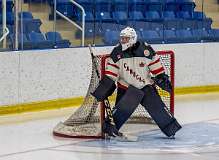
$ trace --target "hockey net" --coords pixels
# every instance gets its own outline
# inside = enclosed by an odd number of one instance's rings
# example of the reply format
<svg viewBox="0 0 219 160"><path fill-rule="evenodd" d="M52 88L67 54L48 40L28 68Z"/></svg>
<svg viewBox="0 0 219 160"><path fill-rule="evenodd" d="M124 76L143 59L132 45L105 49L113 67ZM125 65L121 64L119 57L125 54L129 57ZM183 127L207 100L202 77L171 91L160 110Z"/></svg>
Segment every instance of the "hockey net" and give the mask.
<svg viewBox="0 0 219 160"><path fill-rule="evenodd" d="M92 73L89 87L86 95L82 104L68 119L63 122L58 123L53 130L53 133L55 136L73 138L103 138L104 136L101 130L103 121L105 117L105 112L104 108L103 103L98 103L95 99L90 93L93 92L99 83L99 80L96 71L96 66L102 78L104 74L105 65L108 55L97 55L92 61ZM157 51L158 54L165 69L165 71L170 77L171 82L173 87L173 91L170 95L168 92L162 90L157 86L158 93L159 93L163 101L166 105L170 112L174 113L174 53L171 51ZM153 123L153 121L145 109L140 105L139 105L136 110L128 120L125 125L136 123ZM110 100L111 107L114 106L114 102L115 98L112 96Z"/></svg>

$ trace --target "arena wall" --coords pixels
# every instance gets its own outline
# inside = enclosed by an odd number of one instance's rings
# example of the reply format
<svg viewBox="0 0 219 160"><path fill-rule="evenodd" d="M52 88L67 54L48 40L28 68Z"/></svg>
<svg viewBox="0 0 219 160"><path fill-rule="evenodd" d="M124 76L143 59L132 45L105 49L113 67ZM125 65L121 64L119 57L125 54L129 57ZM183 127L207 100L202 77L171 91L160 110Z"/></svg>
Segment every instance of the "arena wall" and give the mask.
<svg viewBox="0 0 219 160"><path fill-rule="evenodd" d="M37 50L9 52L2 52L0 55L0 106L4 106L43 101L66 98L76 98L85 96L89 84L91 73L91 59L88 48L65 48L67 49L45 50ZM219 57L219 43L195 43L193 44L179 44L151 45L157 50L173 50L175 53L175 84L176 88L185 88L213 86L219 89L219 65L218 61ZM110 53L112 47L95 47L95 54L105 54Z"/></svg>

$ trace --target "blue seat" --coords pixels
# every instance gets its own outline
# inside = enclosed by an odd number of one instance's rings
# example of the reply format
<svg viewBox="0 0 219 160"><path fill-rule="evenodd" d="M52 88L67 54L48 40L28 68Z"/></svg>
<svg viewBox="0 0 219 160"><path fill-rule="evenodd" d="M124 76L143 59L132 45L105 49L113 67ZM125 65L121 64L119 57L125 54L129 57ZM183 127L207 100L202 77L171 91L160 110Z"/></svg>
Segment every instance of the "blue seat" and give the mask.
<svg viewBox="0 0 219 160"><path fill-rule="evenodd" d="M81 0L77 1L77 2L84 7L85 11L89 11L93 10L95 4L94 1L88 0Z"/></svg>
<svg viewBox="0 0 219 160"><path fill-rule="evenodd" d="M132 11L139 11L143 13L144 13L144 12L146 8L146 6L142 3L129 3L129 9L130 13Z"/></svg>
<svg viewBox="0 0 219 160"><path fill-rule="evenodd" d="M131 4L144 4L145 1L143 0L129 0L128 2Z"/></svg>
<svg viewBox="0 0 219 160"><path fill-rule="evenodd" d="M211 29L212 19L207 17L206 17L205 13L196 11L193 13L193 19L195 23L195 28L200 29L204 29L208 30Z"/></svg>
<svg viewBox="0 0 219 160"><path fill-rule="evenodd" d="M134 28L140 31L149 30L153 29L151 27L151 22L137 21L134 23Z"/></svg>
<svg viewBox="0 0 219 160"><path fill-rule="evenodd" d="M78 0L77 2L81 4L86 4L93 3L89 0Z"/></svg>
<svg viewBox="0 0 219 160"><path fill-rule="evenodd" d="M128 10L129 5L128 7L128 1L122 0L114 0L113 2L112 11L114 12L118 11L116 12L122 11L127 12Z"/></svg>
<svg viewBox="0 0 219 160"><path fill-rule="evenodd" d="M196 6L194 1L192 0L176 0L176 1L179 5L180 10L183 11L189 11L187 12L192 13L194 10L195 6Z"/></svg>
<svg viewBox="0 0 219 160"><path fill-rule="evenodd" d="M95 8L96 12L111 12L112 3L110 1L106 0L96 0L95 4Z"/></svg>
<svg viewBox="0 0 219 160"><path fill-rule="evenodd" d="M180 41L177 37L175 31L173 30L164 30L162 31L161 29L160 34L162 38L163 36L164 43L179 43Z"/></svg>
<svg viewBox="0 0 219 160"><path fill-rule="evenodd" d="M176 19L176 16L174 12L172 11L165 11L164 10L163 15L164 20L171 20Z"/></svg>
<svg viewBox="0 0 219 160"><path fill-rule="evenodd" d="M13 12L14 2L13 0L6 0L6 11L9 12ZM2 13L2 0L0 0L0 5L1 3L0 8L0 13Z"/></svg>
<svg viewBox="0 0 219 160"><path fill-rule="evenodd" d="M111 16L110 12L96 12L96 20L102 22L102 23L107 22L113 22L114 21L112 17Z"/></svg>
<svg viewBox="0 0 219 160"><path fill-rule="evenodd" d="M185 19L181 19L183 20L179 20L179 25L178 29L195 29L196 28L196 24L195 26L196 21L191 19L192 20L187 19L189 20Z"/></svg>
<svg viewBox="0 0 219 160"><path fill-rule="evenodd" d="M61 33L55 32L47 32L45 35L47 40L52 41L54 49L55 48L69 48L71 43L69 42L71 41L62 38L60 34Z"/></svg>
<svg viewBox="0 0 219 160"><path fill-rule="evenodd" d="M29 40L25 34L19 33L18 36L18 49L21 50L25 50L32 49L32 44ZM14 39L15 35L13 34L11 34L10 37L10 42L9 47L10 49L14 49L15 48L15 44Z"/></svg>
<svg viewBox="0 0 219 160"><path fill-rule="evenodd" d="M142 31L142 39L148 43L155 43L159 44L162 43L162 39L163 40L159 33L157 31L151 30L146 30Z"/></svg>
<svg viewBox="0 0 219 160"><path fill-rule="evenodd" d="M109 1L107 0L95 0L96 5L98 3L103 3L101 4L105 3L109 3Z"/></svg>
<svg viewBox="0 0 219 160"><path fill-rule="evenodd" d="M101 34L101 30L100 25L99 23L87 22L85 24L85 38L93 38L95 36L100 36ZM81 39L81 34L82 34L81 30L77 30L75 34L75 36L77 39Z"/></svg>
<svg viewBox="0 0 219 160"><path fill-rule="evenodd" d="M21 21L18 22L23 24L23 28L20 28L20 31L26 34L33 32L36 32L41 33L40 28L40 27L42 23L40 19L24 19ZM20 24L19 26L21 26Z"/></svg>
<svg viewBox="0 0 219 160"><path fill-rule="evenodd" d="M58 11L64 15L69 18L77 18L78 9L68 0L56 0L56 5L57 11ZM49 2L51 9L50 16L49 14L49 19L52 20L54 19L54 2L55 1L51 0ZM58 14L56 18L59 19L61 18Z"/></svg>
<svg viewBox="0 0 219 160"><path fill-rule="evenodd" d="M147 0L146 3L146 10L151 11L157 11L160 15L163 9L163 2L160 0Z"/></svg>
<svg viewBox="0 0 219 160"><path fill-rule="evenodd" d="M154 30L158 30L157 31L165 29L164 28L164 23L160 22L151 22L150 24L150 28Z"/></svg>
<svg viewBox="0 0 219 160"><path fill-rule="evenodd" d="M127 12L121 11L115 11L117 12L113 12L112 15L113 19L118 23L121 24L125 24L127 21L128 17Z"/></svg>
<svg viewBox="0 0 219 160"><path fill-rule="evenodd" d="M200 29L204 29L208 30L211 29L212 21L212 19L210 18L206 18L201 20L197 20L193 21L195 22L195 28Z"/></svg>
<svg viewBox="0 0 219 160"><path fill-rule="evenodd" d="M127 3L127 1L125 0L113 0L113 3L117 4L122 3Z"/></svg>
<svg viewBox="0 0 219 160"><path fill-rule="evenodd" d="M198 41L204 42L208 42L213 41L213 37L211 37L207 30L203 29L196 29L192 30L193 37L194 36L196 37L200 40Z"/></svg>
<svg viewBox="0 0 219 160"><path fill-rule="evenodd" d="M205 14L205 13L197 11L196 11L194 12L193 13L193 19L198 20L202 20L207 18Z"/></svg>
<svg viewBox="0 0 219 160"><path fill-rule="evenodd" d="M160 12L154 11L146 11L145 13L145 17L146 21L162 21L162 19L159 13Z"/></svg>
<svg viewBox="0 0 219 160"><path fill-rule="evenodd" d="M52 41L46 40L43 34L41 33L31 32L29 35L29 39L32 44L33 49L42 49L53 48L53 44Z"/></svg>
<svg viewBox="0 0 219 160"><path fill-rule="evenodd" d="M106 32L114 30L115 31L119 31L118 25L117 25L114 23L101 23L100 26L101 31L101 35L104 36L105 32Z"/></svg>
<svg viewBox="0 0 219 160"><path fill-rule="evenodd" d="M177 12L176 13L177 17L183 19L192 19L192 15L187 11L179 11Z"/></svg>
<svg viewBox="0 0 219 160"><path fill-rule="evenodd" d="M30 41L25 34L20 34L22 33L18 34L18 49L22 49L26 50L31 49L33 48L31 42Z"/></svg>
<svg viewBox="0 0 219 160"><path fill-rule="evenodd" d="M219 29L211 29L210 31L209 29L209 33L210 37L214 40L213 41L219 42Z"/></svg>
<svg viewBox="0 0 219 160"><path fill-rule="evenodd" d="M164 28L167 30L175 30L179 28L180 28L180 21L177 19L168 19L164 21Z"/></svg>
<svg viewBox="0 0 219 160"><path fill-rule="evenodd" d="M119 34L121 33L118 31L107 31L106 33L105 31L103 42L104 40L105 45L114 45L118 43L120 39Z"/></svg>
<svg viewBox="0 0 219 160"><path fill-rule="evenodd" d="M59 4L57 0L57 2L57 11L58 11L64 15L69 18L75 17L76 16L76 12L74 6L72 4L68 3L62 3L60 2ZM52 13L53 15L53 12Z"/></svg>
<svg viewBox="0 0 219 160"><path fill-rule="evenodd" d="M85 30L85 38L92 38L99 35L100 31L99 33L100 28L98 27L99 26L93 23L86 23Z"/></svg>
<svg viewBox="0 0 219 160"><path fill-rule="evenodd" d="M93 22L94 20L94 16L92 12L85 12L85 21L88 22ZM78 19L80 22L82 20L82 16L79 12L77 20Z"/></svg>
<svg viewBox="0 0 219 160"><path fill-rule="evenodd" d="M7 25L14 25L14 14L11 12L7 12L6 15L6 19L7 17L6 21ZM2 13L0 13L0 24L2 24Z"/></svg>
<svg viewBox="0 0 219 160"><path fill-rule="evenodd" d="M167 11L171 11L176 12L180 10L179 8L179 4L174 0L164 0L164 10Z"/></svg>
<svg viewBox="0 0 219 160"><path fill-rule="evenodd" d="M138 11L133 11L129 12L129 20L133 21L137 20L135 21L143 21L144 20L144 16L143 16L142 12Z"/></svg>
<svg viewBox="0 0 219 160"><path fill-rule="evenodd" d="M163 0L164 5L166 3L176 3L176 0Z"/></svg>
<svg viewBox="0 0 219 160"><path fill-rule="evenodd" d="M31 12L25 11L21 12L19 12L19 19L20 19L19 21L20 25L18 26L21 26L21 22L23 27L22 29L21 27L20 31L26 34L32 32L32 31L37 32L41 32L40 29L40 27L42 23L40 19L34 19L34 18Z"/></svg>
<svg viewBox="0 0 219 160"><path fill-rule="evenodd" d="M14 21L15 21L14 17L14 13L12 12L6 12L6 17L7 17L6 21L7 25L14 25ZM2 15L0 12L0 18L2 24Z"/></svg>
<svg viewBox="0 0 219 160"><path fill-rule="evenodd" d="M33 17L32 13L27 11L22 11L24 12L19 12L19 16L20 20L21 18L26 19L33 19Z"/></svg>
<svg viewBox="0 0 219 160"><path fill-rule="evenodd" d="M57 5L55 6L57 6L57 10L67 17L70 18L77 18L77 16L80 10L68 0L56 0ZM51 15L53 15L54 11L54 5L52 5L51 8ZM60 16L57 16L57 18L60 18Z"/></svg>
<svg viewBox="0 0 219 160"><path fill-rule="evenodd" d="M181 41L179 42L186 43L190 43L199 42L199 41L198 37L193 36L192 32L189 30L184 29L182 30L176 30L176 34L177 38Z"/></svg>

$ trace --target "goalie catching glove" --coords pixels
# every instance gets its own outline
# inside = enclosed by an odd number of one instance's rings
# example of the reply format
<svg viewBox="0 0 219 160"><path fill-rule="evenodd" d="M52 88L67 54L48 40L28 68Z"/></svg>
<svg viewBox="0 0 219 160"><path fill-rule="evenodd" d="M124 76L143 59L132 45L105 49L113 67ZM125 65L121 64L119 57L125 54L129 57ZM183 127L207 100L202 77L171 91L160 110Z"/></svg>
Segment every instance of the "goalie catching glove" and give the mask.
<svg viewBox="0 0 219 160"><path fill-rule="evenodd" d="M169 76L164 73L160 74L155 77L152 77L152 78L157 86L158 86L162 89L170 93L172 92L172 86L170 81L169 80Z"/></svg>

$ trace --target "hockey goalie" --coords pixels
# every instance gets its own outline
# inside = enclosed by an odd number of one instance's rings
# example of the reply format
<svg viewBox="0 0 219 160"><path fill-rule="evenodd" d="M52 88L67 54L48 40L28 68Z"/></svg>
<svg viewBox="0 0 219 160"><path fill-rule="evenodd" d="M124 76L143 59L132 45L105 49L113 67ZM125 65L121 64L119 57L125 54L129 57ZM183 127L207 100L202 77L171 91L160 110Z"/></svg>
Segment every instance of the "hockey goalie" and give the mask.
<svg viewBox="0 0 219 160"><path fill-rule="evenodd" d="M172 91L171 83L167 74L165 74L165 71L160 61L159 57L151 46L146 43L137 40L137 35L134 29L130 27L127 27L121 31L120 36L120 42L113 49L107 62L104 76L95 90L92 94L99 102L104 101L113 93L117 87L117 93L115 105L111 111L107 111L107 117L103 124L103 132L111 137L121 136L122 133L119 131L123 124L128 120L131 115L136 109L140 103L150 115L154 121L165 135L168 137L174 137L175 133L181 128L181 126L169 111L163 102L156 89L155 84L164 90L168 92Z"/></svg>

